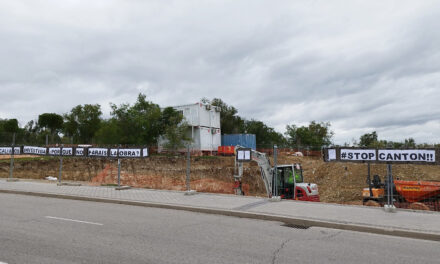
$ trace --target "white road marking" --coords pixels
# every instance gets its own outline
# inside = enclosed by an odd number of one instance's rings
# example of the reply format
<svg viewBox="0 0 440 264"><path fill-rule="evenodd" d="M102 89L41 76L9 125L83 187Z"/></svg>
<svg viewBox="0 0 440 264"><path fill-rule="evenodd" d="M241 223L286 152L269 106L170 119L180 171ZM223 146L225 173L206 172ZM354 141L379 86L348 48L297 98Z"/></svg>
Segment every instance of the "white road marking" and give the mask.
<svg viewBox="0 0 440 264"><path fill-rule="evenodd" d="M50 216L46 216L46 218L60 220L69 221L74 222L87 224L98 225L102 226L104 224L99 223L84 221L72 219L56 217ZM0 264L2 264L1 261Z"/></svg>

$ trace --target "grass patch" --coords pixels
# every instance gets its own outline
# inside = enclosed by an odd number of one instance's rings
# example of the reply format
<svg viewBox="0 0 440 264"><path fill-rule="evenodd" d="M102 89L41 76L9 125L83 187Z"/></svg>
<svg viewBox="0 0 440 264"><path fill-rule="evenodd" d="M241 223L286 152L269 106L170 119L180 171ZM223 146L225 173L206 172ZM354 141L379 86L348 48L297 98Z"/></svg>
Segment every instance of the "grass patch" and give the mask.
<svg viewBox="0 0 440 264"><path fill-rule="evenodd" d="M101 184L101 186L112 187L116 187L119 185L117 184L109 183L107 184Z"/></svg>

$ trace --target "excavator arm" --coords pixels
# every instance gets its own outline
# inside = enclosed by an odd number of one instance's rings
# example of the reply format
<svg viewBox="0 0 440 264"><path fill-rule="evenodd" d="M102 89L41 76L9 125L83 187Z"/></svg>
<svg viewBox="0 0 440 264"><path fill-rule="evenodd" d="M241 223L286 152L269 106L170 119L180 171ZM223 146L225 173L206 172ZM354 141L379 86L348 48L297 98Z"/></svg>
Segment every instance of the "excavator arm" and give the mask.
<svg viewBox="0 0 440 264"><path fill-rule="evenodd" d="M269 198L272 197L272 190L273 174L272 172L273 170L270 164L270 160L267 157L265 153L262 153L255 150L251 150L252 154L252 161L258 162L257 163L260 168L261 176L261 177L265 185L266 191ZM243 166L242 161L239 161L239 167L238 174L237 178L241 181L242 173L243 173L242 164ZM238 145L234 148L237 149L242 148L244 147Z"/></svg>

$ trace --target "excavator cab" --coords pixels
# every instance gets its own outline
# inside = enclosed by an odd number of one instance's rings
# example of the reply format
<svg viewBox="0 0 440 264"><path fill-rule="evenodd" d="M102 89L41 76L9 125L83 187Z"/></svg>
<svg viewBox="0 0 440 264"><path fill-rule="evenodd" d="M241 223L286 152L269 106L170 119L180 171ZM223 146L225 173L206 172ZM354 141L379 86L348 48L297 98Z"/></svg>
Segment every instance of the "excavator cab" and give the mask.
<svg viewBox="0 0 440 264"><path fill-rule="evenodd" d="M284 199L295 199L295 188L298 183L303 183L303 173L300 164L293 164L289 165L277 165L277 179L274 172L273 178L273 182L272 186L273 190L272 192L275 193L275 187L278 191L277 194Z"/></svg>

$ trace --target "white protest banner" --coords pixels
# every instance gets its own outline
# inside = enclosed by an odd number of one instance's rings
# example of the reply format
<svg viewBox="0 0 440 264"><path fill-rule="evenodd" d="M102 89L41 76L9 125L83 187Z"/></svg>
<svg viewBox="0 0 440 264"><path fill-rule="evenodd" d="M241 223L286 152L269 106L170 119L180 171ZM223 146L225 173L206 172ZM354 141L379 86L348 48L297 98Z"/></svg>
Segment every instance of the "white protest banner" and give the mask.
<svg viewBox="0 0 440 264"><path fill-rule="evenodd" d="M247 148L245 149L237 149L236 152L237 156L236 157L237 161L250 161L251 159L251 149Z"/></svg>
<svg viewBox="0 0 440 264"><path fill-rule="evenodd" d="M328 161L336 160L337 158L336 153L336 149L328 149Z"/></svg>
<svg viewBox="0 0 440 264"><path fill-rule="evenodd" d="M73 156L73 148L64 148L63 146L62 151L62 155L65 156Z"/></svg>
<svg viewBox="0 0 440 264"><path fill-rule="evenodd" d="M58 147L52 147L48 148L48 154L52 156L59 156L60 154L61 149Z"/></svg>
<svg viewBox="0 0 440 264"><path fill-rule="evenodd" d="M118 157L131 158L136 158L141 157L141 149L119 149L118 152Z"/></svg>
<svg viewBox="0 0 440 264"><path fill-rule="evenodd" d="M73 148L62 148L62 152L60 147L51 147L49 148L48 149L48 154L52 156L59 156L61 151L62 155L63 156L72 156L73 154Z"/></svg>
<svg viewBox="0 0 440 264"><path fill-rule="evenodd" d="M435 150L417 150L413 149L401 150L379 149L378 152L378 161L395 162L423 162L436 163Z"/></svg>
<svg viewBox="0 0 440 264"><path fill-rule="evenodd" d="M23 149L23 154L43 155L46 155L47 151L48 150L44 147L26 146L24 146Z"/></svg>
<svg viewBox="0 0 440 264"><path fill-rule="evenodd" d="M110 149L110 157L114 157L117 158L118 156L118 149Z"/></svg>
<svg viewBox="0 0 440 264"><path fill-rule="evenodd" d="M89 148L88 151L88 156L91 157L108 157L108 149L106 148Z"/></svg>
<svg viewBox="0 0 440 264"><path fill-rule="evenodd" d="M12 147L0 147L0 155L11 155L12 153ZM20 147L14 147L14 154L16 155L20 155Z"/></svg>
<svg viewBox="0 0 440 264"><path fill-rule="evenodd" d="M340 152L340 160L343 161L376 161L376 150L374 149L341 149Z"/></svg>
<svg viewBox="0 0 440 264"><path fill-rule="evenodd" d="M84 156L84 148L76 148L75 151L75 156Z"/></svg>

